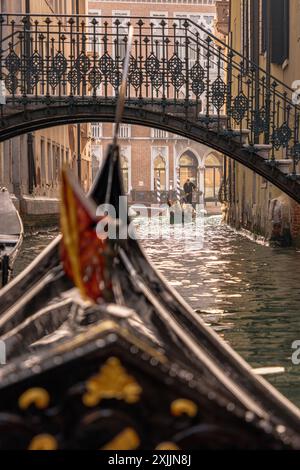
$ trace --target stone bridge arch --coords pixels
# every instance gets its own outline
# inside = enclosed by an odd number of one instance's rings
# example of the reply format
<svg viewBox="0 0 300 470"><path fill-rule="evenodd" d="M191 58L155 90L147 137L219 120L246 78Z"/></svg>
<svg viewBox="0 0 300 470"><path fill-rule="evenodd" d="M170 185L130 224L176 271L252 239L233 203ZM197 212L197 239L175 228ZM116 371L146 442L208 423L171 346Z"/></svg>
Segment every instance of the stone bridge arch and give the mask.
<svg viewBox="0 0 300 470"><path fill-rule="evenodd" d="M241 147L239 135L218 132L184 117L170 114L163 114L145 107L139 108L127 104L124 110L123 123L160 129L178 135L205 145L218 152L237 161L269 181L300 204L300 186L297 180L282 172L275 163L267 160L256 151L255 147ZM29 110L12 116L5 119L5 127L0 128L0 142L23 134L55 126L77 123L104 122L115 122L115 103L107 104L97 104L87 103L85 104L76 104L71 110L69 104Z"/></svg>

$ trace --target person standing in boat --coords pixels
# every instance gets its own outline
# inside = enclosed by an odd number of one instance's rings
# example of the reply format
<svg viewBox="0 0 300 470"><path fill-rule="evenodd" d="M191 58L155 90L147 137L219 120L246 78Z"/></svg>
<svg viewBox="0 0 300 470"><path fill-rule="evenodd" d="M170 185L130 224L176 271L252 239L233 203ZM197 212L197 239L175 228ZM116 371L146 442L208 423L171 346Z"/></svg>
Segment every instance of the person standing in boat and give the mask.
<svg viewBox="0 0 300 470"><path fill-rule="evenodd" d="M189 179L188 178L186 182L184 185L184 190L186 203L192 205L193 201L193 191L197 190L196 189L196 187L194 183Z"/></svg>

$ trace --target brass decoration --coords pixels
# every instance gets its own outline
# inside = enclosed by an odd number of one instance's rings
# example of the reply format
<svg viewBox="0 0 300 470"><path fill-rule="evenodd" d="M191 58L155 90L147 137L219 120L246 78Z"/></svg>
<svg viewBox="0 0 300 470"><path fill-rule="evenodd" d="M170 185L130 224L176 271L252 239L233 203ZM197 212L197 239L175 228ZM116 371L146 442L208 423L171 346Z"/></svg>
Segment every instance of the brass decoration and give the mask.
<svg viewBox="0 0 300 470"><path fill-rule="evenodd" d="M171 442L162 442L157 446L155 450L166 451L170 450L171 451L181 450L175 443Z"/></svg>
<svg viewBox="0 0 300 470"><path fill-rule="evenodd" d="M57 441L52 435L46 434L42 434L35 436L32 440L29 446L28 450L37 451L53 451L58 449L58 445Z"/></svg>
<svg viewBox="0 0 300 470"><path fill-rule="evenodd" d="M83 404L88 407L92 407L96 406L104 399L111 399L124 400L126 403L131 404L138 402L142 393L142 389L136 381L134 377L130 376L122 365L119 359L111 356L101 368L98 374L91 377L88 381L86 386L88 391L82 396Z"/></svg>
<svg viewBox="0 0 300 470"><path fill-rule="evenodd" d="M192 401L185 399L177 399L171 403L171 414L174 416L180 416L184 414L188 415L190 417L194 417L197 415L198 411L198 406Z"/></svg>
<svg viewBox="0 0 300 470"><path fill-rule="evenodd" d="M126 428L119 434L103 447L102 446L101 450L112 451L133 450L137 449L140 445L140 439L136 431L131 427Z"/></svg>
<svg viewBox="0 0 300 470"><path fill-rule="evenodd" d="M46 409L49 405L50 401L50 397L48 391L42 388L32 388L30 389L29 389L20 396L18 401L19 407L20 409L24 410L28 409L31 405L35 405L35 407L42 410L42 409Z"/></svg>
<svg viewBox="0 0 300 470"><path fill-rule="evenodd" d="M89 330L83 333L79 334L73 339L66 341L62 344L57 346L54 351L55 355L61 355L74 350L77 347L83 346L87 343L93 341L101 335L107 334L109 330L110 331L114 332L121 336L134 345L150 356L155 358L159 363L164 364L168 363L167 358L159 351L153 347L151 347L146 343L141 340L141 339L134 335L125 328L121 328L115 321L105 320L99 324L90 327Z"/></svg>

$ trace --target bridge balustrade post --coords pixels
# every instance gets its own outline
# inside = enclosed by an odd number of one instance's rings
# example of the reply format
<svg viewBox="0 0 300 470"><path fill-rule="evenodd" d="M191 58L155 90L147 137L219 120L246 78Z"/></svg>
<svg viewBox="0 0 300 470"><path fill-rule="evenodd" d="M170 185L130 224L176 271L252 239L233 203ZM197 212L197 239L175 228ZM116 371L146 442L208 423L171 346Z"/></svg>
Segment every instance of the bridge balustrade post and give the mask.
<svg viewBox="0 0 300 470"><path fill-rule="evenodd" d="M21 70L22 93L24 98L27 96L28 92L28 77L27 68L29 61L30 53L29 49L30 45L30 37L28 37L27 26L28 28L28 17L24 16L22 20L23 26L23 32L19 37L21 45L21 63L22 61Z"/></svg>
<svg viewBox="0 0 300 470"><path fill-rule="evenodd" d="M226 106L227 126L227 130L230 131L232 130L231 112L232 100L232 91L233 81L232 77L233 67L233 59L234 55L232 51L230 50L229 49L228 55L228 59L227 78L227 95Z"/></svg>
<svg viewBox="0 0 300 470"><path fill-rule="evenodd" d="M4 54L3 45L3 25L5 20L4 19L3 15L1 13L0 18L0 86L1 90L0 93L0 97L1 113L3 112L3 108L2 107L6 102L6 94L4 77L3 72L3 52Z"/></svg>
<svg viewBox="0 0 300 470"><path fill-rule="evenodd" d="M259 69L258 65L255 64L254 68L253 69L253 76L252 80L254 81L254 105L253 109L254 113L254 136L253 143L258 145L259 141L260 129L260 118L261 120L260 111L260 82Z"/></svg>
<svg viewBox="0 0 300 470"><path fill-rule="evenodd" d="M210 100L211 96L210 89L210 72L211 64L210 66L211 52L211 45L212 39L208 35L206 39L207 47L207 51L206 58L207 56L206 73L206 123L207 127L209 126L210 118L210 107L211 103Z"/></svg>
<svg viewBox="0 0 300 470"><path fill-rule="evenodd" d="M189 75L190 77L189 70L189 46L190 42L188 36L188 30L189 22L186 20L183 24L183 25L185 29L185 70L186 74L185 79L186 83L186 87L185 95L186 93L185 100L185 116L186 120L188 120L189 102Z"/></svg>
<svg viewBox="0 0 300 470"><path fill-rule="evenodd" d="M163 113L165 112L165 108L166 94L165 90L166 84L166 60L165 41L165 29L166 23L163 19L160 23L162 30L162 88L163 86L162 91L163 109Z"/></svg>
<svg viewBox="0 0 300 470"><path fill-rule="evenodd" d="M285 158L288 159L290 155L290 147L291 135L288 135L290 128L291 108L291 106L289 102L288 101L287 93L285 91L285 109L284 113L285 117L284 116L284 121L283 125L287 125L286 126L287 133L285 137L286 141L286 146L284 142L285 152Z"/></svg>
<svg viewBox="0 0 300 470"><path fill-rule="evenodd" d="M98 21L94 17L91 22L92 28L93 28L92 39L93 62L93 66L89 76L90 86L91 84L93 98L96 98L97 94L97 91L99 83L99 78L100 76L99 71L97 67L97 40L96 38Z"/></svg>
<svg viewBox="0 0 300 470"><path fill-rule="evenodd" d="M104 95L105 99L107 99L108 93L108 72L109 74L108 65L108 23L106 20L104 23L104 35L103 39L104 47L104 53L103 59L102 69L104 77ZM104 59L107 56L107 60Z"/></svg>
<svg viewBox="0 0 300 470"><path fill-rule="evenodd" d="M142 40L143 34L142 30L144 23L141 19L137 22L139 29L139 39L138 43L139 49L138 61L139 67L139 99L142 100L143 96L143 49Z"/></svg>
<svg viewBox="0 0 300 470"><path fill-rule="evenodd" d="M50 18L46 18L45 22L46 24L46 94L47 98L50 98L50 74L51 60L50 41L50 28L51 22Z"/></svg>

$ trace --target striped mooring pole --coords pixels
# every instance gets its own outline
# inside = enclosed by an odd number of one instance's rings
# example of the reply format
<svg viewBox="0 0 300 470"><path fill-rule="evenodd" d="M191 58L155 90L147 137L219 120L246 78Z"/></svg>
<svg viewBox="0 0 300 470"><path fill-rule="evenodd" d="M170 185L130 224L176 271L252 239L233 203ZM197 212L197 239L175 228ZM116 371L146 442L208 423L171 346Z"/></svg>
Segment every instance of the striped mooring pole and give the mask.
<svg viewBox="0 0 300 470"><path fill-rule="evenodd" d="M180 171L178 168L177 175L176 192L176 197L178 202L182 201L181 200L181 195L180 178Z"/></svg>
<svg viewBox="0 0 300 470"><path fill-rule="evenodd" d="M160 205L161 202L161 185L160 178L157 178L156 181L156 187L157 201Z"/></svg>

